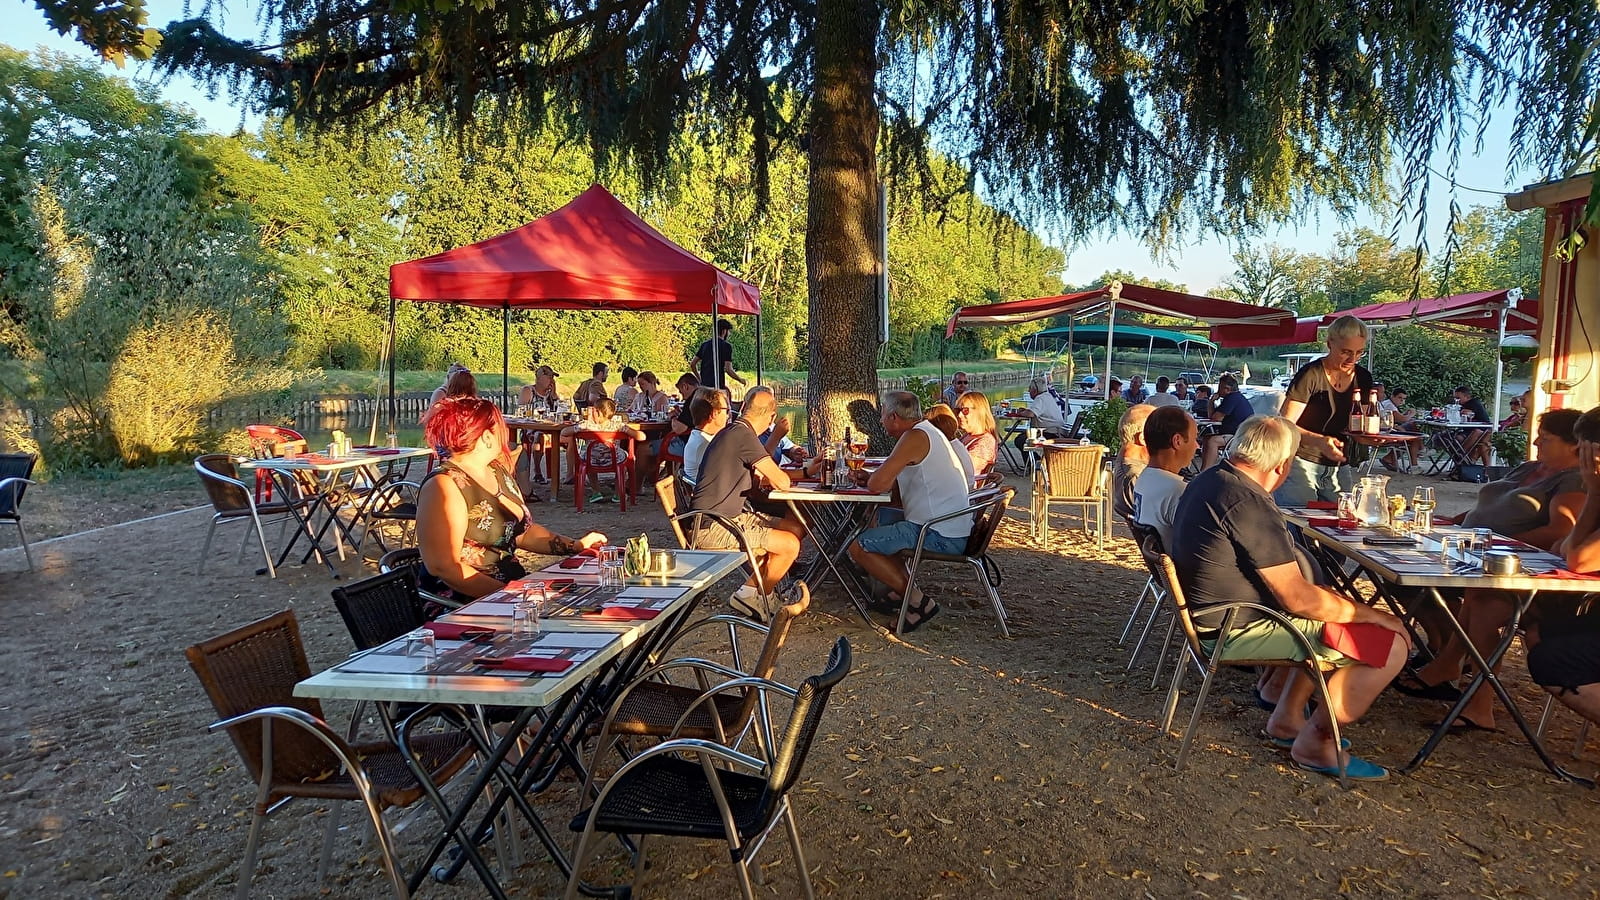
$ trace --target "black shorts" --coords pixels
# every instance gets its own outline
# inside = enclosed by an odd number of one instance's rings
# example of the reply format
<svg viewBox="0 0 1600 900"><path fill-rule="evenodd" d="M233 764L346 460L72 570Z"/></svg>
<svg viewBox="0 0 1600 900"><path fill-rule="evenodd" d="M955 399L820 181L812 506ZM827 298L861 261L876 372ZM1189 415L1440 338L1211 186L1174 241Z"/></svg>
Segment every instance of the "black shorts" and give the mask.
<svg viewBox="0 0 1600 900"><path fill-rule="evenodd" d="M1579 686L1600 683L1600 617L1591 613L1570 618L1563 617L1559 624L1548 620L1540 625L1541 640L1528 652L1527 661L1530 677L1541 686L1566 692L1576 691Z"/></svg>

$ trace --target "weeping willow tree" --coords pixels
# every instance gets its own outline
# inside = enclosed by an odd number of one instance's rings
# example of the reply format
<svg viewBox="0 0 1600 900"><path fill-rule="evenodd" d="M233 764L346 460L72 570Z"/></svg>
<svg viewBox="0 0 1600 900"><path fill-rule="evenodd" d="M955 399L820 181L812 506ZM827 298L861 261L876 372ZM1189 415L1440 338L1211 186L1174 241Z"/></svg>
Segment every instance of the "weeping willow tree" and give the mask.
<svg viewBox="0 0 1600 900"><path fill-rule="evenodd" d="M156 58L170 71L188 70L260 108L329 128L387 111L421 108L464 126L485 119L525 135L557 120L589 143L599 172L626 165L650 187L671 183L686 143L710 138L692 122L736 123L750 142L758 189L766 190L766 164L782 141L805 146L810 160L807 231L812 434L834 435L874 392L880 176L921 172L935 150L966 164L972 186L1028 222L1069 238L1108 228L1132 232L1157 245L1199 230L1237 232L1297 218L1316 201L1344 211L1385 201L1421 210L1430 159L1442 148L1450 161L1503 109L1515 117L1512 164L1554 175L1594 156L1596 132L1593 44L1600 22L1593 0L1423 0L1399 6L1358 2L1279 3L1262 0L564 0L264 0L261 31L252 41L228 36L225 20L205 17L169 24Z"/></svg>

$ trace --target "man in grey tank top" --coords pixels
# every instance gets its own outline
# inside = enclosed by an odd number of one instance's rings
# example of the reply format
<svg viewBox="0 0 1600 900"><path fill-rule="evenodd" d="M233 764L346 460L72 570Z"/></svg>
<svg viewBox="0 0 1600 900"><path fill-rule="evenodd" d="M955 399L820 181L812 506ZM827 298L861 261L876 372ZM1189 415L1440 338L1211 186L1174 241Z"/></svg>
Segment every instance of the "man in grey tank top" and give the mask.
<svg viewBox="0 0 1600 900"><path fill-rule="evenodd" d="M886 432L898 442L883 465L869 475L858 471L858 480L877 493L895 489L904 514L896 516L880 516L880 526L863 531L848 548L851 558L874 578L888 586L893 595L900 595L907 589L909 574L898 553L915 548L922 524L967 507L970 485L957 455L944 435L924 420L918 399L908 391L886 393L879 418ZM936 553L963 554L973 521L963 516L933 526L924 542L924 549ZM916 629L939 611L939 607L916 589L908 599L907 631ZM893 598L898 613L899 598Z"/></svg>

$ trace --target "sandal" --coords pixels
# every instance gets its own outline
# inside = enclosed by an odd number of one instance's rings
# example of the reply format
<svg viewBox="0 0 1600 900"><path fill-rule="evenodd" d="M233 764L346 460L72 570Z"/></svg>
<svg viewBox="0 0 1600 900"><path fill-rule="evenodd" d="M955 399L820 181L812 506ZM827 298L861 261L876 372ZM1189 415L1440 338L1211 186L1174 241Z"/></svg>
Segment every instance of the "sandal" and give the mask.
<svg viewBox="0 0 1600 900"><path fill-rule="evenodd" d="M941 611L940 606L924 594L921 604L910 607L906 610L907 618L902 629L906 634L918 630ZM916 615L915 621L910 620L911 615Z"/></svg>
<svg viewBox="0 0 1600 900"><path fill-rule="evenodd" d="M1461 697L1460 689L1447 682L1431 685L1424 683L1416 676L1409 673L1404 673L1391 682L1391 687L1403 694L1420 699L1454 702Z"/></svg>

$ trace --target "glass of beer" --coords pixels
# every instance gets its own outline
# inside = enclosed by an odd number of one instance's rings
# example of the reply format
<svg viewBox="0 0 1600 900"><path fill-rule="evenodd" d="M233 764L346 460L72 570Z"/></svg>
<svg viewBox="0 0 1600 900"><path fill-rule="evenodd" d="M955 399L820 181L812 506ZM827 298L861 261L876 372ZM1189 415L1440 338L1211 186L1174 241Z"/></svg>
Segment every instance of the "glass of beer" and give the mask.
<svg viewBox="0 0 1600 900"><path fill-rule="evenodd" d="M1431 486L1419 486L1414 489L1411 504L1414 514L1414 531L1420 534L1432 534L1432 515L1436 505L1434 490Z"/></svg>

